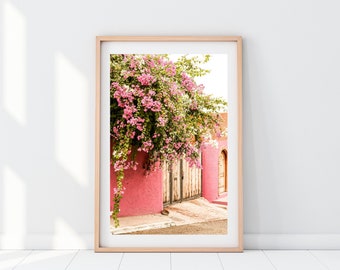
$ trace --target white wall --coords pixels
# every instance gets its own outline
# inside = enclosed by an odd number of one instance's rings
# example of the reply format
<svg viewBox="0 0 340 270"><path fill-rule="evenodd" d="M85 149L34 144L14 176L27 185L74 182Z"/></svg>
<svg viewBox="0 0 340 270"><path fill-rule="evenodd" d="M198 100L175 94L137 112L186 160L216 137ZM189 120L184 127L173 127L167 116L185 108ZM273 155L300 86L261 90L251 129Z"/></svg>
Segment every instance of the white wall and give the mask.
<svg viewBox="0 0 340 270"><path fill-rule="evenodd" d="M335 1L293 1L247 0L229 1L215 0L205 1L183 0L165 1L150 0L138 1L83 1L3 0L0 4L0 242L0 248L91 248L93 236L94 139L95 57L95 35L241 35L244 39L244 226L246 248L340 248L340 154L339 100L340 96L339 64L340 60L339 11L340 5Z"/></svg>

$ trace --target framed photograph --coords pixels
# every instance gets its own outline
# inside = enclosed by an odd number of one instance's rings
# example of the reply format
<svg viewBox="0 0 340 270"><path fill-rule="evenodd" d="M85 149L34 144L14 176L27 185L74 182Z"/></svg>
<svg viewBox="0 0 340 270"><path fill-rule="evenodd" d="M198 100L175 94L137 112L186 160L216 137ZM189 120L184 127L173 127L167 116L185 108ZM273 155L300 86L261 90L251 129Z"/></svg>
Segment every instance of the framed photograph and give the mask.
<svg viewBox="0 0 340 270"><path fill-rule="evenodd" d="M242 38L237 36L164 36L160 37L146 36L98 36L96 46L96 113L95 166L95 252L239 252L243 251L242 184Z"/></svg>

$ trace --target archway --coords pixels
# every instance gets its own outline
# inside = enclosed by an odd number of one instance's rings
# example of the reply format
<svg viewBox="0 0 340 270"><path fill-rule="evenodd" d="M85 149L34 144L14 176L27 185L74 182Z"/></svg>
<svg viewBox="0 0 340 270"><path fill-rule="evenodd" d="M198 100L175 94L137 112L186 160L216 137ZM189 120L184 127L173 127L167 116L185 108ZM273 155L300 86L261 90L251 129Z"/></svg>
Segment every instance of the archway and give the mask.
<svg viewBox="0 0 340 270"><path fill-rule="evenodd" d="M226 150L222 150L219 155L218 162L218 193L221 194L228 191L228 175L227 170L228 166L228 154Z"/></svg>

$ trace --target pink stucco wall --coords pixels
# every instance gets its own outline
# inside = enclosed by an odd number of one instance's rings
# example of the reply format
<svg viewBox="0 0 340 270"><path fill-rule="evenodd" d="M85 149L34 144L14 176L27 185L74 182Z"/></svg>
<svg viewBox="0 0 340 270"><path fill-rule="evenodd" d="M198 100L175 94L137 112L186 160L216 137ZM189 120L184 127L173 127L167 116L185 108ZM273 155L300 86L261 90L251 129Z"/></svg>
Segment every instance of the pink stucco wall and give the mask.
<svg viewBox="0 0 340 270"><path fill-rule="evenodd" d="M125 171L125 176L123 182L123 184L126 189L123 197L120 203L120 212L119 216L129 216L142 215L154 213L159 213L163 208L162 185L162 170L158 170L148 175L145 175L145 171L142 167L147 154L143 152L137 154L136 161L139 163L137 171L132 169ZM113 206L113 196L112 191L116 184L116 178L112 165L111 168L111 190L110 194L111 204L111 211Z"/></svg>
<svg viewBox="0 0 340 270"><path fill-rule="evenodd" d="M227 150L227 140L225 139L218 140L218 144L217 148L213 146L209 145L205 145L202 150L202 164L203 168L202 173L202 197L206 198L210 202L218 198L218 161L219 155L222 150Z"/></svg>

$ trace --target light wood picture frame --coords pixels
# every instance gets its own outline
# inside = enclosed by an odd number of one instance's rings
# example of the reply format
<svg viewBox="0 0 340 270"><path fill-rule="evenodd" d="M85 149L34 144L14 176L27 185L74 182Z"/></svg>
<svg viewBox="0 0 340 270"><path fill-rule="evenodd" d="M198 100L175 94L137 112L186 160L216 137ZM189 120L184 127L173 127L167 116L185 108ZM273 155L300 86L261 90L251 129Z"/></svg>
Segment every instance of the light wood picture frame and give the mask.
<svg viewBox="0 0 340 270"><path fill-rule="evenodd" d="M94 248L95 252L243 252L243 202L242 179L242 38L238 36L96 36L96 45L95 186L95 231ZM167 127L178 128L173 117L164 117L166 97L173 101L172 96L178 94L178 104L189 103L190 122L186 114L182 113L178 125L198 127L190 136L181 129L182 133L175 146L171 142L174 131L164 131ZM203 100L212 100L217 95L227 102L226 108L208 115L213 115L219 131L210 129L206 138L201 136L208 125L207 108ZM156 143L165 144L163 136L169 136L166 141L176 152L177 161L168 161L167 157L172 157L170 150L152 153L154 160L150 158L151 149L158 149ZM123 163L121 151L126 150L120 140L124 128L136 155L132 159L130 151ZM188 150L191 143L197 147L197 162L187 156L195 150ZM146 161L156 166L145 175ZM155 119L150 128L145 132L147 119ZM170 85L174 85L174 89L183 92L170 92ZM191 164L196 162L201 167L192 169ZM143 138L150 135L150 140L142 142ZM196 121L199 109L202 117ZM205 220L200 219L199 215L205 215ZM201 67L193 72L195 65ZM131 125L138 128L132 132ZM183 137L187 136L186 141L180 141ZM184 212L191 213L185 217ZM179 112L177 107L173 111ZM123 177L118 176L121 171Z"/></svg>

